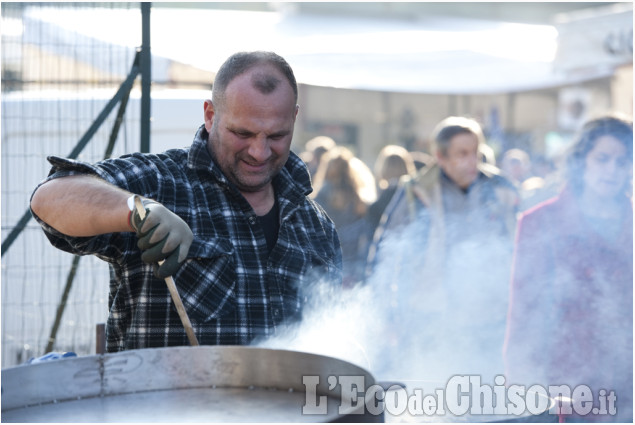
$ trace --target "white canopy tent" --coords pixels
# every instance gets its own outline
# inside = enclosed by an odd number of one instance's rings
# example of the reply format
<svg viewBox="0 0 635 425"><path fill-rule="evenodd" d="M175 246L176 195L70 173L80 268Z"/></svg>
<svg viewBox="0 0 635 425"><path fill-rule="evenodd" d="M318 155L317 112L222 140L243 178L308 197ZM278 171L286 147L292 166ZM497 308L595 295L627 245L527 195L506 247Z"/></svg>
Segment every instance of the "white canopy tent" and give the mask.
<svg viewBox="0 0 635 425"><path fill-rule="evenodd" d="M151 10L151 41L153 57L153 78L158 81L168 79L169 61L176 61L213 73L231 53L243 50L273 50L287 59L294 69L299 82L313 85L386 91L471 94L530 90L610 75L611 67L596 67L591 73L571 75L553 70L558 48L558 28L552 25L536 25L454 18L430 17L410 20L290 13L279 11L264 12L206 9L170 9L162 7ZM62 29L120 47L134 49L130 40L141 40L140 12L134 9L122 10L110 9L97 13L93 10L71 9L47 13L45 8L36 8L28 17L50 23L57 33ZM593 49L578 51L575 57L593 53ZM632 4L625 3L626 10L630 6L630 27L632 32ZM623 10L619 18L624 21Z"/></svg>

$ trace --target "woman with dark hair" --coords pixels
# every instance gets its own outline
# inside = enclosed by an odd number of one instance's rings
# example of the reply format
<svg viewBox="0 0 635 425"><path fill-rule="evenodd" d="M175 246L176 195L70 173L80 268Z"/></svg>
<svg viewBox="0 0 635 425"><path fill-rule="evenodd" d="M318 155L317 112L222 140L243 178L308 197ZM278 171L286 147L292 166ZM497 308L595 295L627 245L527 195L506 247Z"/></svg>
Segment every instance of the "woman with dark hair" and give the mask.
<svg viewBox="0 0 635 425"><path fill-rule="evenodd" d="M562 394L573 399L571 419L587 421L632 421L633 295L633 209L632 202L633 136L632 121L614 116L607 116L587 122L566 161L566 184L559 196L544 202L525 212L519 220L515 247L507 330L504 352L508 384L567 385L572 394ZM580 385L588 386L591 392L582 393L573 391Z"/></svg>

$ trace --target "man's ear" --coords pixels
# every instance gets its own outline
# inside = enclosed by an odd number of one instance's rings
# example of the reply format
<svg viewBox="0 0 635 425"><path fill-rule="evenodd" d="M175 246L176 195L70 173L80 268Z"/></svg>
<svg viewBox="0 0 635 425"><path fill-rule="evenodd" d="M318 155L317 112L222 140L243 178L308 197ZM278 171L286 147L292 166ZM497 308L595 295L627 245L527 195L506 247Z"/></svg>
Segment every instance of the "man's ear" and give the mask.
<svg viewBox="0 0 635 425"><path fill-rule="evenodd" d="M204 121L206 130L209 132L211 131L213 120L215 113L214 106L211 100L209 99L208 99L204 101Z"/></svg>

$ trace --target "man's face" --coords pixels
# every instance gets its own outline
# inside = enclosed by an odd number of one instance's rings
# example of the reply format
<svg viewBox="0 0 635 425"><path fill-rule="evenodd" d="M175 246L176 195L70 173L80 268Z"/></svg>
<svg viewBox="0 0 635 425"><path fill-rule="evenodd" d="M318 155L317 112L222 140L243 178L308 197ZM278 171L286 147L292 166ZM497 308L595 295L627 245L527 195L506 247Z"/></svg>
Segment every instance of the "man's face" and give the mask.
<svg viewBox="0 0 635 425"><path fill-rule="evenodd" d="M459 133L450 140L449 146L445 155L439 152L437 155L438 162L440 166L444 171L460 188L465 189L474 182L478 175L478 140L475 134L468 133Z"/></svg>
<svg viewBox="0 0 635 425"><path fill-rule="evenodd" d="M296 115L298 110L292 88L285 78L279 72L280 83L274 91L265 95L252 86L251 77L254 71L262 70L262 67L257 67L233 79L227 87L223 104L215 107L210 100L205 102L205 126L209 133L208 148L215 157L218 164L226 177L236 185L241 192L258 192L268 187L273 178L282 168L288 159Z"/></svg>

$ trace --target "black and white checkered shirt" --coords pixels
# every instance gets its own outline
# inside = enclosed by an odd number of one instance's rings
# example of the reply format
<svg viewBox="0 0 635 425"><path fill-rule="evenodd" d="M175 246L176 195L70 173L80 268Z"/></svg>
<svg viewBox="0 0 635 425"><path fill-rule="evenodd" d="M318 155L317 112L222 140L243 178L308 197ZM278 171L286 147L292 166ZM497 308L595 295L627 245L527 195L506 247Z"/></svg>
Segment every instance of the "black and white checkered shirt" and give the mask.
<svg viewBox="0 0 635 425"><path fill-rule="evenodd" d="M339 240L334 226L321 207L306 197L312 189L306 165L292 152L286 165L273 181L279 209L280 228L274 249L269 256L264 233L252 208L233 184L229 182L212 159L206 147L207 133L201 125L190 148L169 150L160 154L133 154L92 164L55 157L48 158L53 167L47 180L74 174L94 174L123 189L156 200L181 217L192 229L194 238L186 261L173 276L200 344L247 344L259 337L265 337L300 317L308 288L315 282L340 285L342 260ZM88 238L71 237L61 234L36 217L54 247L80 255L93 254L108 262L114 270L109 297L110 314L107 323L107 348L108 352L149 347L188 345L187 337L164 281L155 277L151 266L142 262L135 234L131 232L107 234Z"/></svg>

